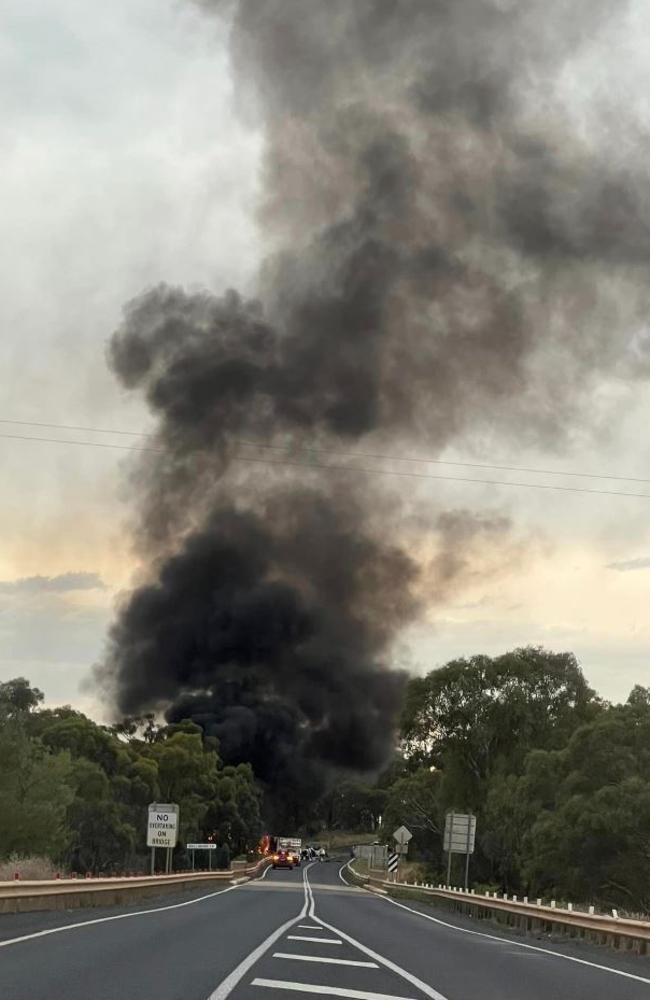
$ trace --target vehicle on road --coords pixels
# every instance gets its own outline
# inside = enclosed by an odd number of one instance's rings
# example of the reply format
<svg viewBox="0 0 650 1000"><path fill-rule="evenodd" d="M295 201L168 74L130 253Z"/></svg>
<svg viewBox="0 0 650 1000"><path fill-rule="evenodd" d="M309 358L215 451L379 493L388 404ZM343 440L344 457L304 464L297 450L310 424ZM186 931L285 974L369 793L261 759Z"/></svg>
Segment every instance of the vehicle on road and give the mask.
<svg viewBox="0 0 650 1000"><path fill-rule="evenodd" d="M285 849L281 849L272 854L272 868L292 868L296 866L296 862L295 855L291 852Z"/></svg>

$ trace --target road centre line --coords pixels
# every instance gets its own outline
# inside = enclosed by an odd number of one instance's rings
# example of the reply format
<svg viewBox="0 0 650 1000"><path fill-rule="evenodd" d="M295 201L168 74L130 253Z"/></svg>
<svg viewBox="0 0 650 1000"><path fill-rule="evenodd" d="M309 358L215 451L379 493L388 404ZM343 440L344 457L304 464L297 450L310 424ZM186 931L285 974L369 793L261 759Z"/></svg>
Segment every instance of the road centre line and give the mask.
<svg viewBox="0 0 650 1000"><path fill-rule="evenodd" d="M457 932L479 937L565 960L604 972L650 985L650 978L645 977L569 955L523 942L512 940L491 934L457 926L407 906L385 895L377 898L382 900L432 922ZM336 933L345 938L344 934L337 929ZM322 922L324 926L332 930L328 925Z"/></svg>
<svg viewBox="0 0 650 1000"><path fill-rule="evenodd" d="M298 927L300 929L312 930L316 930L320 931L322 927L318 926L299 924Z"/></svg>
<svg viewBox="0 0 650 1000"><path fill-rule="evenodd" d="M308 915L313 919L318 919L324 928L338 935L370 958L415 986L419 991L433 1000L449 1000L447 998L410 973L360 943L353 938L314 916L315 902L308 875L310 865L303 871L304 905L298 916L285 923L270 935L234 969L209 997L208 1000L224 1000L238 984L251 968L286 931ZM307 986L302 991L328 995L345 996L354 1000L406 1000L406 998L398 998L385 994L371 994L359 991L341 991L334 988L318 986ZM256 979L253 985L272 982ZM297 990L296 984L284 988Z"/></svg>
<svg viewBox="0 0 650 1000"><path fill-rule="evenodd" d="M272 956L273 958L288 959L302 961L359 967L372 968L379 968L378 963L318 956L310 956L293 953L276 952Z"/></svg>
<svg viewBox="0 0 650 1000"><path fill-rule="evenodd" d="M315 993L321 996L323 995L350 998L354 1000L413 1000L410 998L398 997L392 994L386 994L335 987L260 978L255 978L252 983L253 986L265 987L300 992Z"/></svg>
<svg viewBox="0 0 650 1000"><path fill-rule="evenodd" d="M332 939L301 935L288 935L288 940L307 941L317 943L322 943L334 945L341 945L342 941L339 939Z"/></svg>
<svg viewBox="0 0 650 1000"><path fill-rule="evenodd" d="M306 916L310 900L306 879L307 868L303 874L304 898L303 907L298 915L280 926L273 932L256 948L245 957L239 964L219 985L210 995L208 1000L224 1000L232 991L251 968L286 931Z"/></svg>
<svg viewBox="0 0 650 1000"><path fill-rule="evenodd" d="M313 902L310 891L307 875L310 865L303 870L302 876L304 895L303 907L297 916L283 924L268 936L262 943L240 962L238 966L229 974L209 996L207 1000L224 1000L238 984L250 969L287 930L306 917L309 906Z"/></svg>

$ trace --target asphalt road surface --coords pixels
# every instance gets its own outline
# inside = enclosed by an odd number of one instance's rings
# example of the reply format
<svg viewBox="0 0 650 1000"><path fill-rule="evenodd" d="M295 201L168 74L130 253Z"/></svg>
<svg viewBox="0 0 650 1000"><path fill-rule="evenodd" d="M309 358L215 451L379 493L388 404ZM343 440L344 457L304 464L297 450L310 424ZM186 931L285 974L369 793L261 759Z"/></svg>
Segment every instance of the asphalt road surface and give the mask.
<svg viewBox="0 0 650 1000"><path fill-rule="evenodd" d="M317 996L369 1000L588 1000L650 1000L650 960L619 956L606 950L518 938L447 915L424 904L400 903L345 884L340 862L314 863L293 871L269 870L262 879L235 887L160 900L136 907L0 916L0 997L4 1000L226 1000L297 1000Z"/></svg>

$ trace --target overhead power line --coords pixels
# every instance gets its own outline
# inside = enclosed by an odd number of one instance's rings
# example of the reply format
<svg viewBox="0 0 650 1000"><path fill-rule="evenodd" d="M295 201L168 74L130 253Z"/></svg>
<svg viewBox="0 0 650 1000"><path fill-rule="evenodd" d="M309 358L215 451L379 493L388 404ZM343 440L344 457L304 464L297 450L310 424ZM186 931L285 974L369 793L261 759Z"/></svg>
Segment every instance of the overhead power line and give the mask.
<svg viewBox="0 0 650 1000"><path fill-rule="evenodd" d="M379 469L372 469L353 466L342 466L329 464L292 462L287 460L277 460L236 456L235 460L243 462L297 467L309 469L313 468L332 471L351 472L373 475L383 475L439 481L517 487L612 496L643 498L650 499L650 494L619 491L614 491L566 486L555 484L546 484L493 480L468 477L447 476L425 473Z"/></svg>
<svg viewBox="0 0 650 1000"><path fill-rule="evenodd" d="M86 441L67 439L62 439L30 435L9 434L0 432L0 438L14 440L56 444L75 445L85 446L106 449L113 449L124 450L134 452L151 452L161 454L163 453L162 449L151 448L144 445L140 446L136 445L130 446L106 442Z"/></svg>
<svg viewBox="0 0 650 1000"><path fill-rule="evenodd" d="M605 490L555 484L506 481L469 477L447 476L421 472L361 467L353 465L337 465L329 463L300 462L291 460L253 457L235 454L233 460L241 463L288 467L369 475L378 475L425 480L499 486L609 496L650 499L650 494L623 491ZM101 442L59 439L36 436L18 435L0 433L0 438L15 440L122 450L133 452L147 451L159 454L165 453L160 449Z"/></svg>
<svg viewBox="0 0 650 1000"><path fill-rule="evenodd" d="M368 459L409 463L423 465L434 465L495 471L510 472L584 479L606 480L616 482L633 482L650 485L650 478L600 473L487 463L469 462L456 460L421 457L408 457L391 454L360 451L349 451L333 448L273 444L242 439L234 439L234 443L244 446L293 454L297 452L320 455L330 455L335 458ZM0 424L40 427L45 428L145 438L150 436L148 432L70 425L46 422L26 421L0 418ZM102 444L98 442L68 442L117 448L123 450L126 446ZM136 450L159 451L154 448L133 446L127 450ZM0 437L23 439L18 435L0 434ZM54 439L31 437L26 439L49 441Z"/></svg>
<svg viewBox="0 0 650 1000"><path fill-rule="evenodd" d="M347 452L334 449L314 448L307 446L301 446L299 450L306 453L325 454L341 458L350 458L373 459L381 460L476 469L483 469L487 471L503 471L576 478L602 479L623 482L634 482L650 484L650 478L643 478L580 472L483 463L478 463L417 457L408 457L386 454L359 452ZM289 446L266 444L249 441L239 440L237 444L273 450L292 451Z"/></svg>
<svg viewBox="0 0 650 1000"><path fill-rule="evenodd" d="M120 429L111 429L54 423L19 420L4 418L0 418L0 424L29 427L37 427L61 430L67 430L96 433L134 436L139 437L144 437L148 436L146 432L142 431L132 431Z"/></svg>

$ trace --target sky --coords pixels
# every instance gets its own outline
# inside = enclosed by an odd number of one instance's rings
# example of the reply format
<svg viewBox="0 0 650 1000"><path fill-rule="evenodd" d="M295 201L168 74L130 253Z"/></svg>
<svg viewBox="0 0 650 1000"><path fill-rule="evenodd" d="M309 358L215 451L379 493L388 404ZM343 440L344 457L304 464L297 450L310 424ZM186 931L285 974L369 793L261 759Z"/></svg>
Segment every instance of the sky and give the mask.
<svg viewBox="0 0 650 1000"><path fill-rule="evenodd" d="M0 83L6 102L0 122L0 214L3 220L0 277L0 457L3 473L0 494L0 681L23 674L46 692L48 703L69 702L102 719L108 711L86 680L101 654L116 603L138 573L130 539L129 451L138 438L37 424L141 432L151 426L144 406L119 388L105 365L106 344L128 300L162 281L191 288L252 288L262 249L255 209L259 197L262 137L236 115L225 29L188 4L156 0L115 0L109 5L77 0L5 0L0 15ZM446 460L648 479L647 483L437 466L432 473L646 494L643 498L437 481L417 486L419 511L449 506L509 518L513 526L507 544L480 549L445 594L422 592L426 613L397 643L395 661L421 673L460 655L497 654L518 645L535 644L575 652L591 684L607 699L624 700L633 684L650 684L650 456L649 387L611 375L594 391L593 422L556 454L529 450L514 453L506 443L465 440ZM594 115L618 105L638 122L650 124L649 14L640 0L604 50L594 46L567 68L559 85L575 107L576 128L588 132ZM413 486L397 477L390 489L408 491Z"/></svg>

